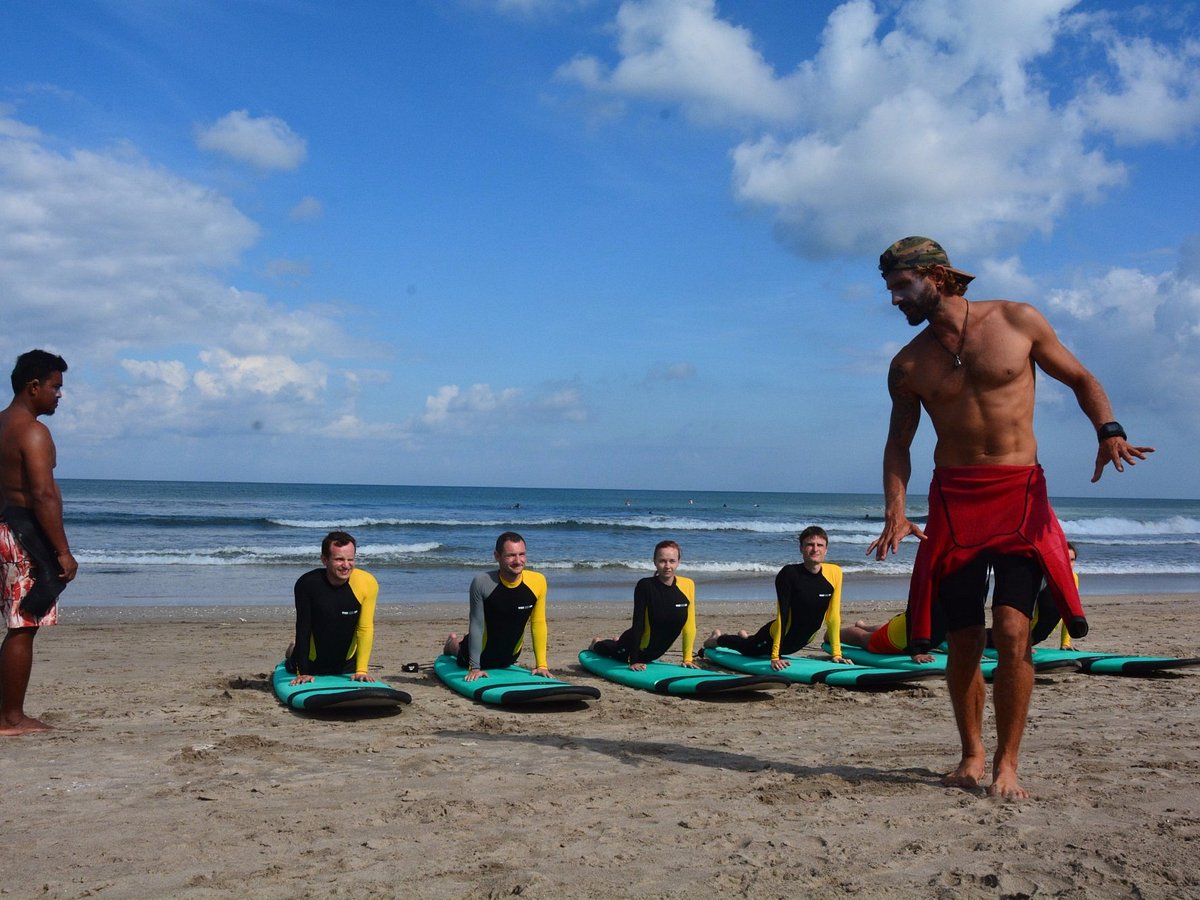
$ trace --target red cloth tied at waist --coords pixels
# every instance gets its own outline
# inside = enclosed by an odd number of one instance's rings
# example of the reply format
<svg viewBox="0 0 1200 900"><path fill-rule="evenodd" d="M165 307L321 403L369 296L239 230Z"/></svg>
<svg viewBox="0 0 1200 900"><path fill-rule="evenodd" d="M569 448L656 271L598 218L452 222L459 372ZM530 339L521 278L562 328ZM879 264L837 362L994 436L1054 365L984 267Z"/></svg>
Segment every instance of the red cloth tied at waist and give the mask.
<svg viewBox="0 0 1200 900"><path fill-rule="evenodd" d="M929 514L925 529L926 539L919 546L910 583L908 607L909 649L913 654L930 650L930 606L938 595L941 579L965 565L984 551L1035 558L1039 561L1055 603L1072 637L1084 637L1088 627L1070 565L1065 536L1049 502L1044 474L1040 465L1026 466L983 465L935 468L929 494Z"/></svg>

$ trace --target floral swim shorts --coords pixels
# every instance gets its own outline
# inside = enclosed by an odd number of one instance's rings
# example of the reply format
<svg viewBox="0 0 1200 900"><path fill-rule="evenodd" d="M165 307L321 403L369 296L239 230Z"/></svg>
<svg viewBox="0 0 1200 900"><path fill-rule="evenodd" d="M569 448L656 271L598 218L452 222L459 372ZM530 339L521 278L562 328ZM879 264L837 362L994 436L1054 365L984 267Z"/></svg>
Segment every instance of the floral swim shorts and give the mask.
<svg viewBox="0 0 1200 900"><path fill-rule="evenodd" d="M0 522L0 612L7 628L22 628L58 624L58 606L56 602L40 619L30 619L23 615L20 605L33 586L34 581L31 575L32 563L22 546L6 523Z"/></svg>

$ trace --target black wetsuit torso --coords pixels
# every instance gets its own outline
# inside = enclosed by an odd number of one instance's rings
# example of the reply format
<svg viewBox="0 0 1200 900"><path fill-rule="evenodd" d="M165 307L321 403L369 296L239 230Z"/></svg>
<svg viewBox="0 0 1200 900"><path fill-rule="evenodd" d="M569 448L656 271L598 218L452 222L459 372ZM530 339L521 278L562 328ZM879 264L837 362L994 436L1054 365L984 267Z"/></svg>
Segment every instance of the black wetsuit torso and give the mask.
<svg viewBox="0 0 1200 900"><path fill-rule="evenodd" d="M311 675L339 674L347 671L354 672L355 658L347 658L355 636L362 608L358 599L348 583L337 587L330 585L323 567L306 573L297 580L294 590L297 620L295 644L289 667L300 674ZM315 645L315 658L309 658Z"/></svg>

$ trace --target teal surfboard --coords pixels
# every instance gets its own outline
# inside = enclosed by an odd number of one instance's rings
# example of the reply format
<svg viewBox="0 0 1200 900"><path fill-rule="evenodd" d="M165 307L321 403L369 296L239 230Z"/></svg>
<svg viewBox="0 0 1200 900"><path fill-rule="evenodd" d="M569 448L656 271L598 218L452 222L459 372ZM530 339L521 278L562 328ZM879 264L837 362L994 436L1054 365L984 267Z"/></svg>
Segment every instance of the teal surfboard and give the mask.
<svg viewBox="0 0 1200 900"><path fill-rule="evenodd" d="M1048 648L1034 648L1033 655L1035 666L1056 661L1075 662L1084 673L1129 676L1143 676L1176 669L1200 666L1200 657L1187 658L1129 655Z"/></svg>
<svg viewBox="0 0 1200 900"><path fill-rule="evenodd" d="M287 671L284 662L279 662L272 675L272 685L275 694L280 701L291 708L311 712L330 712L355 709L397 707L411 702L411 696L381 681L359 682L346 675L332 675L316 676L312 682L296 685L289 684L296 675Z"/></svg>
<svg viewBox="0 0 1200 900"><path fill-rule="evenodd" d="M580 701L598 699L601 691L592 686L573 684L555 679L533 675L530 670L515 666L487 669L488 675L470 682L464 680L468 670L460 666L454 657L442 653L434 662L435 675L448 687L467 698L486 704L501 705L521 705L533 703Z"/></svg>
<svg viewBox="0 0 1200 900"><path fill-rule="evenodd" d="M736 675L657 661L647 663L644 671L632 671L626 663L585 650L579 654L580 663L590 672L607 680L629 687L662 694L686 696L710 696L735 692L779 689L787 686L789 681L773 673L769 675Z"/></svg>
<svg viewBox="0 0 1200 900"><path fill-rule="evenodd" d="M930 663L915 663L908 654L876 654L859 647L842 643L843 656L858 664L908 670L935 670L944 674L948 661L947 653L935 650L931 655L935 658ZM1040 662L1035 661L1034 666L1035 671L1044 673L1056 671L1077 669L1077 661L1068 659L1046 659ZM986 653L980 664L983 677L988 681L992 681L998 662ZM830 651L829 645L825 644L826 653Z"/></svg>
<svg viewBox="0 0 1200 900"><path fill-rule="evenodd" d="M781 657L789 662L789 666L776 672L768 658L746 656L731 648L705 648L702 652L705 659L725 668L752 675L775 675L797 683L810 684L820 683L849 688L869 688L904 683L943 676L944 672L936 670L890 669L855 664L849 665L788 654Z"/></svg>

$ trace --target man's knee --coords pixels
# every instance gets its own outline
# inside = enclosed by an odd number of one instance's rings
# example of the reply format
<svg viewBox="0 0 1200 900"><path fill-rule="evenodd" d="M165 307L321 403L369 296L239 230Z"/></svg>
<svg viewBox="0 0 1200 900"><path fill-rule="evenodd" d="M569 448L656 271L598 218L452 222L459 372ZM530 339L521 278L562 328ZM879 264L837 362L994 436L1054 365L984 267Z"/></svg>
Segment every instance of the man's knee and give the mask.
<svg viewBox="0 0 1200 900"><path fill-rule="evenodd" d="M993 609L992 633L994 646L1000 658L1029 658L1031 654L1030 633L1030 618L1017 608L1006 606L998 606Z"/></svg>

